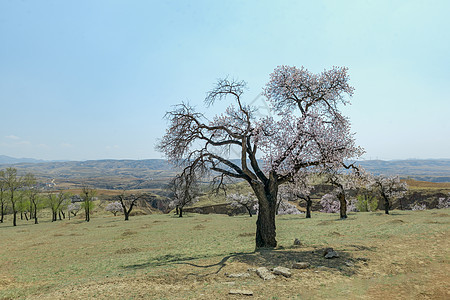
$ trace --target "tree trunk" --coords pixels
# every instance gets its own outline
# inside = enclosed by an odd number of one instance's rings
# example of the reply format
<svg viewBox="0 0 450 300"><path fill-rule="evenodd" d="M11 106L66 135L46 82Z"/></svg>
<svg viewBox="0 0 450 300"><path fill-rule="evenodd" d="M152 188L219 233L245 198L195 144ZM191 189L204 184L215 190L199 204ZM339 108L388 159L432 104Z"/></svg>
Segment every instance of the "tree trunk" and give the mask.
<svg viewBox="0 0 450 300"><path fill-rule="evenodd" d="M347 205L345 197L345 194L341 192L337 196L340 202L340 218L342 219L346 219L347 217L346 210L347 212Z"/></svg>
<svg viewBox="0 0 450 300"><path fill-rule="evenodd" d="M276 217L277 197L278 187L276 183L272 179L264 186L260 183L253 184L252 187L258 199L259 205L256 234L256 248L275 248L277 245L276 236L275 215Z"/></svg>
<svg viewBox="0 0 450 300"><path fill-rule="evenodd" d="M28 216L27 212L24 213L26 221L30 220L28 218ZM31 217L30 216L30 218L31 218Z"/></svg>
<svg viewBox="0 0 450 300"><path fill-rule="evenodd" d="M384 202L385 214L389 214L390 205L389 200L386 196L384 196L385 204Z"/></svg>
<svg viewBox="0 0 450 300"><path fill-rule="evenodd" d="M126 212L124 213L125 217L125 221L128 221L129 219L129 212Z"/></svg>
<svg viewBox="0 0 450 300"><path fill-rule="evenodd" d="M179 215L179 205L176 205L176 215Z"/></svg>
<svg viewBox="0 0 450 300"><path fill-rule="evenodd" d="M312 201L308 196L308 199L306 201L306 218L311 218L311 213Z"/></svg>
<svg viewBox="0 0 450 300"><path fill-rule="evenodd" d="M250 208L246 206L244 207L246 208L248 212L250 217L252 217L252 215L251 208Z"/></svg>
<svg viewBox="0 0 450 300"><path fill-rule="evenodd" d="M37 204L34 204L34 218L35 224L38 224L37 211Z"/></svg>
<svg viewBox="0 0 450 300"><path fill-rule="evenodd" d="M20 219L23 220L23 212L21 212L20 215Z"/></svg>
<svg viewBox="0 0 450 300"><path fill-rule="evenodd" d="M3 223L4 219L4 204L2 201L1 206L1 212L0 223Z"/></svg>
<svg viewBox="0 0 450 300"><path fill-rule="evenodd" d="M90 221L90 213L89 204L90 204L87 200L85 203L85 221L88 222Z"/></svg>
<svg viewBox="0 0 450 300"><path fill-rule="evenodd" d="M13 210L13 226L17 226L16 222L17 216L17 212Z"/></svg>
<svg viewBox="0 0 450 300"><path fill-rule="evenodd" d="M183 207L179 207L179 215L177 216L182 217L183 217Z"/></svg>

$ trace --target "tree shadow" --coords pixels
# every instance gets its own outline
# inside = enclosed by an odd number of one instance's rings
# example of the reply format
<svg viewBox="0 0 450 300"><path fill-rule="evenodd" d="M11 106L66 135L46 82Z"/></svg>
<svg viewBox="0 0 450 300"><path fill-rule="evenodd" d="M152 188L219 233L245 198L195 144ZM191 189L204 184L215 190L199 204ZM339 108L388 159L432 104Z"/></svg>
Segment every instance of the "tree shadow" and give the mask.
<svg viewBox="0 0 450 300"><path fill-rule="evenodd" d="M328 259L324 257L325 248L314 248L314 250L304 250L295 246L287 248L271 249L261 249L251 252L232 253L223 257L221 260L216 263L208 264L204 265L191 262L195 260L209 258L208 256L203 256L181 257L177 255L166 255L158 257L151 261L145 263L123 266L124 269L143 269L149 267L153 267L178 264L181 265L188 265L200 269L206 269L218 267L215 271L205 274L190 273L186 276L193 275L199 277L204 277L209 275L218 274L228 262L237 262L244 263L253 267L264 267L271 268L279 266L290 268L297 262L306 262L310 264L310 268L327 269L340 272L342 274L348 276L354 275L362 265L359 263L367 264L368 258L358 256L357 252L362 251L374 251L376 248L359 245L347 245L335 250L340 256L337 258ZM217 257L213 255L209 257Z"/></svg>
<svg viewBox="0 0 450 300"><path fill-rule="evenodd" d="M184 264L199 268L208 268L218 266L221 268L215 273L218 273L223 267L230 258L245 254L251 254L249 253L233 253L228 255L223 258L217 263L205 265L202 265L189 262L200 259L204 259L212 257L216 257L218 255L204 256L182 256L169 254L157 257L153 260L145 263L122 266L122 268L127 269L143 269L149 267L155 267L168 265L173 264Z"/></svg>

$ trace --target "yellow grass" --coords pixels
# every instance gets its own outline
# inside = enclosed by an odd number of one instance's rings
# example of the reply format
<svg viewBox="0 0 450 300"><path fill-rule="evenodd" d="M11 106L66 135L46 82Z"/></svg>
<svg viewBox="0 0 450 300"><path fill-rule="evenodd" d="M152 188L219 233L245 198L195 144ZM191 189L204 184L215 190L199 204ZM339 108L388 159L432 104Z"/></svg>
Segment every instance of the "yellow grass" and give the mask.
<svg viewBox="0 0 450 300"><path fill-rule="evenodd" d="M280 247L274 250L254 252L255 217L187 214L185 218L177 218L172 215L134 216L126 223L121 216L94 215L88 224L80 218L34 225L20 221L18 227L12 227L8 222L0 225L0 299L242 299L243 296L229 296L230 289L253 290L253 299L450 299L448 284L450 277L449 257L450 239L450 209L422 211L393 211L391 215L380 213L352 213L347 220L341 222L336 214L313 213L313 219L305 219L303 215L277 216L277 237ZM311 268L303 270L293 270L290 279L278 276L273 280L264 282L251 270L250 277L239 279L227 278L226 273L245 273L250 268L264 266L271 268L279 265L289 267L296 261L311 262ZM329 260L322 257L324 247L332 247L340 254L340 258ZM293 245L294 238L300 238L302 245Z"/></svg>

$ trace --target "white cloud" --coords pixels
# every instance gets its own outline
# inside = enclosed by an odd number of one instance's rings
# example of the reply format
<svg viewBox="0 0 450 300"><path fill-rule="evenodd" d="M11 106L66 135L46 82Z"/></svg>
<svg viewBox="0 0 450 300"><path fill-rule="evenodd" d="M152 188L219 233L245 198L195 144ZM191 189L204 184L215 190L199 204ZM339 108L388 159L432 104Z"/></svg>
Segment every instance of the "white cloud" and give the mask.
<svg viewBox="0 0 450 300"><path fill-rule="evenodd" d="M6 139L16 140L20 140L20 137L13 135L9 135L4 137L8 138Z"/></svg>

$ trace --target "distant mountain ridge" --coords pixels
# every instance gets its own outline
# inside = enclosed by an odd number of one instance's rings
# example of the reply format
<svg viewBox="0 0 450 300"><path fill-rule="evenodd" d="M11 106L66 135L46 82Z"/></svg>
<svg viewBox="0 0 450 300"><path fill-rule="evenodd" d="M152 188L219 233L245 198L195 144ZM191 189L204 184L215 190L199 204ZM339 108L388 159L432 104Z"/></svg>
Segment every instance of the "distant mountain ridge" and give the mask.
<svg viewBox="0 0 450 300"><path fill-rule="evenodd" d="M49 161L30 158L16 158L4 155L0 155L0 164L8 164L27 163L38 163L47 162Z"/></svg>
<svg viewBox="0 0 450 300"><path fill-rule="evenodd" d="M165 180L177 172L167 160L161 159L129 160L115 160L111 159L80 161L45 161L33 159L16 159L5 156L0 156L0 170L12 166L16 168L21 173L31 172L43 178L60 178L64 179L85 178L105 178L109 177L122 178L137 178L142 179L146 178L161 179ZM356 162L373 174L398 175L403 178L411 178L417 180L437 182L450 182L450 159L409 159L407 160L394 160L390 161L376 160L366 160ZM232 162L239 163L239 159Z"/></svg>

